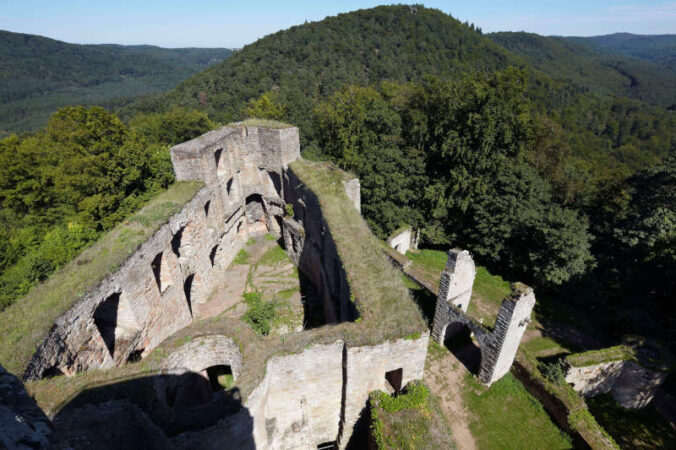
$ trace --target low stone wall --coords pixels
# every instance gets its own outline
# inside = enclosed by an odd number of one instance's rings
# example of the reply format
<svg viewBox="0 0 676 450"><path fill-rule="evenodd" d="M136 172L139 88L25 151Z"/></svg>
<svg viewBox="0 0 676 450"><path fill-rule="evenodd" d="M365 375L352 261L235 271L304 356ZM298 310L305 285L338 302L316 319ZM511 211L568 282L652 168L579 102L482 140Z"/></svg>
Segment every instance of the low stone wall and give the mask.
<svg viewBox="0 0 676 450"><path fill-rule="evenodd" d="M667 377L668 373L649 370L634 361L611 361L598 364L580 367L569 365L565 378L567 382L573 385L574 390L586 397L590 397L610 392L614 399L624 408L633 409L643 408L649 404Z"/></svg>
<svg viewBox="0 0 676 450"><path fill-rule="evenodd" d="M613 361L584 367L570 367L566 374L566 382L572 384L575 391L585 396L593 396L605 393L610 392L620 376L625 361Z"/></svg>
<svg viewBox="0 0 676 450"><path fill-rule="evenodd" d="M388 245L395 250L401 254L405 255L407 251L409 251L411 247L412 235L412 231L410 227L397 231L390 236L387 241Z"/></svg>

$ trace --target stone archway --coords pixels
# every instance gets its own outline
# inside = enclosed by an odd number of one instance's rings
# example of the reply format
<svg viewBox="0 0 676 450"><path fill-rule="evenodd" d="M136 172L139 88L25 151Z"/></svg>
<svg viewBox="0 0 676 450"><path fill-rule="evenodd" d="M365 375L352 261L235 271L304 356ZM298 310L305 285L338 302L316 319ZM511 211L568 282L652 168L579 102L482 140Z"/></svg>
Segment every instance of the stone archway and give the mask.
<svg viewBox="0 0 676 450"><path fill-rule="evenodd" d="M443 344L465 367L471 374L478 375L480 370L483 356L480 344L473 335L471 328L467 324L460 321L455 321L447 324L443 333Z"/></svg>

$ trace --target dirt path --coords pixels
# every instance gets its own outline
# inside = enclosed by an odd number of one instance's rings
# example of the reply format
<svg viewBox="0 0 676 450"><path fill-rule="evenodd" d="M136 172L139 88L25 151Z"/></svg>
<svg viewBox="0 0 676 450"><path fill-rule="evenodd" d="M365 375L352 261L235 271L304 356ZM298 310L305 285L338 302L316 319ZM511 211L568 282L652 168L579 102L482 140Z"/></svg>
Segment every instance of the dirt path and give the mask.
<svg viewBox="0 0 676 450"><path fill-rule="evenodd" d="M476 450L477 446L469 427L471 419L470 413L465 407L462 400L463 379L467 373L466 369L452 353L446 351L444 356L428 354L425 371L425 380L431 391L440 398L441 408L448 422L459 450Z"/></svg>

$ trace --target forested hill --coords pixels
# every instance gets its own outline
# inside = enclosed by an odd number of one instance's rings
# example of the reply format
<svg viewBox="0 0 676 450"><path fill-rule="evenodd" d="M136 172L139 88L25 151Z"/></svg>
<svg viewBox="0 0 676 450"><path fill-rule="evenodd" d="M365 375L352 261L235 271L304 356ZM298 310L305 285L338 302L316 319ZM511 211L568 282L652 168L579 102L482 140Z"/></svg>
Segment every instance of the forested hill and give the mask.
<svg viewBox="0 0 676 450"><path fill-rule="evenodd" d="M604 53L617 56L636 58L671 67L672 69L676 69L676 35L639 35L628 33L613 33L615 34L589 37L565 37L566 40L584 45Z"/></svg>
<svg viewBox="0 0 676 450"><path fill-rule="evenodd" d="M229 56L232 50L222 48L212 49L190 48L168 49L151 46L89 45L71 44L39 36L0 31L0 132L0 136L8 132L35 129L45 125L49 116L60 106L83 104L102 104L114 99L126 99L169 90L188 77Z"/></svg>
<svg viewBox="0 0 676 450"><path fill-rule="evenodd" d="M666 107L676 105L676 43L671 50L666 46L661 47L662 58L636 59L638 52L620 52L604 51L604 49L621 48L621 45L604 47L592 38L570 38L546 37L535 34L522 32L501 32L488 34L493 41L526 60L528 64L555 79L567 80L601 94L626 96ZM657 64L661 61L668 61L668 54L672 59L672 68Z"/></svg>
<svg viewBox="0 0 676 450"><path fill-rule="evenodd" d="M517 62L509 53L470 27L437 10L414 6L384 6L342 14L316 22L308 23L275 33L246 46L227 60L191 78L157 101L135 105L140 110L157 110L176 104L187 107L204 108L214 119L225 122L240 118L247 101L270 89L287 105L288 121L307 129L309 110L314 100L330 95L342 86L353 84L367 85L386 79L401 82L417 80L426 74L457 77L470 71L500 69Z"/></svg>

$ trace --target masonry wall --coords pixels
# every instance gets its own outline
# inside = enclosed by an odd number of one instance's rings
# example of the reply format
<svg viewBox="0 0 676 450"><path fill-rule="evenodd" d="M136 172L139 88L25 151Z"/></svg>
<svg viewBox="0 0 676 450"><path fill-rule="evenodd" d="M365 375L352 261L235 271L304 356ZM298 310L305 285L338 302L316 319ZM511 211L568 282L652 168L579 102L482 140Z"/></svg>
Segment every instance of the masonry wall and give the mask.
<svg viewBox="0 0 676 450"><path fill-rule="evenodd" d="M429 335L425 334L416 339L401 339L375 346L347 347L341 339L326 345L314 345L299 354L275 357L267 362L264 379L248 398L242 411L231 417L225 418L215 425L199 432L187 433L172 439L181 448L222 448L223 442L240 442L242 446L232 448L287 449L316 449L320 443L338 441L341 448L345 448L360 417L365 414L369 391L387 389L386 371L402 369L402 386L413 380L422 379Z"/></svg>
<svg viewBox="0 0 676 450"><path fill-rule="evenodd" d="M566 375L566 382L571 383L576 391L585 396L590 397L609 392L617 402L625 408L634 409L642 408L648 405L666 379L668 373L649 370L633 361L626 361L620 360L580 367L569 365Z"/></svg>
<svg viewBox="0 0 676 450"><path fill-rule="evenodd" d="M405 229L396 235L392 236L388 239L388 245L400 253L405 254L409 250L411 246L412 236L412 232L410 228Z"/></svg>
<svg viewBox="0 0 676 450"><path fill-rule="evenodd" d="M581 367L570 366L565 378L567 383L572 384L574 390L585 396L593 396L609 392L618 379L621 373L625 361L613 361L604 363Z"/></svg>
<svg viewBox="0 0 676 450"><path fill-rule="evenodd" d="M56 320L53 328L36 351L24 374L25 379L37 379L44 375L71 374L96 368L105 368L125 364L129 358L143 357L167 337L189 324L194 318L194 306L207 300L216 279L231 262L251 233L281 232L279 217L283 214L282 177L289 162L299 157L298 132L296 128L277 130L240 127L223 127L191 141L172 147L171 153L177 180L203 180L206 186L117 269L75 303L72 308Z"/></svg>
<svg viewBox="0 0 676 450"><path fill-rule="evenodd" d="M284 181L286 203L293 206L294 218L284 218L284 235L287 252L291 258L319 291L319 300L322 305L326 323L335 323L354 320L359 316L353 303L350 299L351 293L346 274L329 228L322 214L322 210L316 195L305 186L291 170L287 170Z"/></svg>

